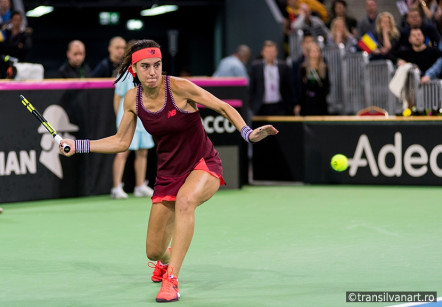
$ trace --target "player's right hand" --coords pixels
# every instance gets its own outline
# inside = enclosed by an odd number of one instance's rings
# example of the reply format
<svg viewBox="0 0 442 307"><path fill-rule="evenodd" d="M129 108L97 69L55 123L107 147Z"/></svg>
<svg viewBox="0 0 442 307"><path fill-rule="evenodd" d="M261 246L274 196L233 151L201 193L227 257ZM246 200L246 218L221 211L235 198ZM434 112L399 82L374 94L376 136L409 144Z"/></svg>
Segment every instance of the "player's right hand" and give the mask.
<svg viewBox="0 0 442 307"><path fill-rule="evenodd" d="M64 139L60 141L59 150L62 155L69 157L75 154L75 141L74 141L70 139ZM66 153L64 150L64 144L66 144L70 147L70 151Z"/></svg>

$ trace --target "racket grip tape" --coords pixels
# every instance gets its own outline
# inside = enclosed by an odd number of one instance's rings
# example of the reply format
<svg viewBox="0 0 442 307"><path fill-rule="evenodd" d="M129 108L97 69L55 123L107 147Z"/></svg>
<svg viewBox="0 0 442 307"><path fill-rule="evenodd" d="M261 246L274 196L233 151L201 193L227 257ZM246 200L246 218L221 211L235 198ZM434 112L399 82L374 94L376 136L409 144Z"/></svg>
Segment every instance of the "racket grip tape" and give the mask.
<svg viewBox="0 0 442 307"><path fill-rule="evenodd" d="M66 144L63 144L63 149L65 153L68 153L70 150L70 146ZM55 135L54 138L56 142L60 145L62 139L59 135Z"/></svg>

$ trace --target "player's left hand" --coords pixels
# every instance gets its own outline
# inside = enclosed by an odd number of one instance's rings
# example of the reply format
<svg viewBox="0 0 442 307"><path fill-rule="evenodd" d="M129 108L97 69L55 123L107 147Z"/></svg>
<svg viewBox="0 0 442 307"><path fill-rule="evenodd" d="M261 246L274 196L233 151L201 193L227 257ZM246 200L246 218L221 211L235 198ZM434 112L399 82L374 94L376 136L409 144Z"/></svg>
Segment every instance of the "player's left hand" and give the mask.
<svg viewBox="0 0 442 307"><path fill-rule="evenodd" d="M262 126L253 130L249 136L249 138L250 142L255 143L260 141L270 135L274 135L278 133L279 131L271 125L265 125L263 126Z"/></svg>

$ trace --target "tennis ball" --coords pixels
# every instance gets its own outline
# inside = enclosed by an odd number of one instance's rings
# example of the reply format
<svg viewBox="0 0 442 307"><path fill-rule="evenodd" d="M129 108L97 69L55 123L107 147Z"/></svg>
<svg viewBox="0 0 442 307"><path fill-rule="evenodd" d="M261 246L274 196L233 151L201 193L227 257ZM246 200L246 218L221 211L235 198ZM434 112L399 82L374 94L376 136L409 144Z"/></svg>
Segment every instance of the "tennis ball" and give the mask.
<svg viewBox="0 0 442 307"><path fill-rule="evenodd" d="M336 171L340 172L345 171L348 167L348 160L346 156L341 154L337 154L333 156L331 160L331 167Z"/></svg>
<svg viewBox="0 0 442 307"><path fill-rule="evenodd" d="M411 109L408 108L404 110L402 114L406 117L411 116L412 112Z"/></svg>

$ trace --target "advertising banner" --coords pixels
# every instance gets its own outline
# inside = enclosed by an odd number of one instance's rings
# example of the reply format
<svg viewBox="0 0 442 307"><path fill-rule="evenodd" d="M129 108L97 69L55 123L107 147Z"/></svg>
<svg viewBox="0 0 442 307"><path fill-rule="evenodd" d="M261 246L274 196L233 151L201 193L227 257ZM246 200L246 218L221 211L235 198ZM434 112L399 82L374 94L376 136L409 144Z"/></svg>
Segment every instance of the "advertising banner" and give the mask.
<svg viewBox="0 0 442 307"><path fill-rule="evenodd" d="M304 130L305 182L312 183L342 183L349 184L353 183L366 184L442 185L442 141L439 136L442 132L442 121L411 121L341 122L304 122ZM349 168L343 172L336 172L331 169L330 164L331 157L338 153L346 155L349 159Z"/></svg>

